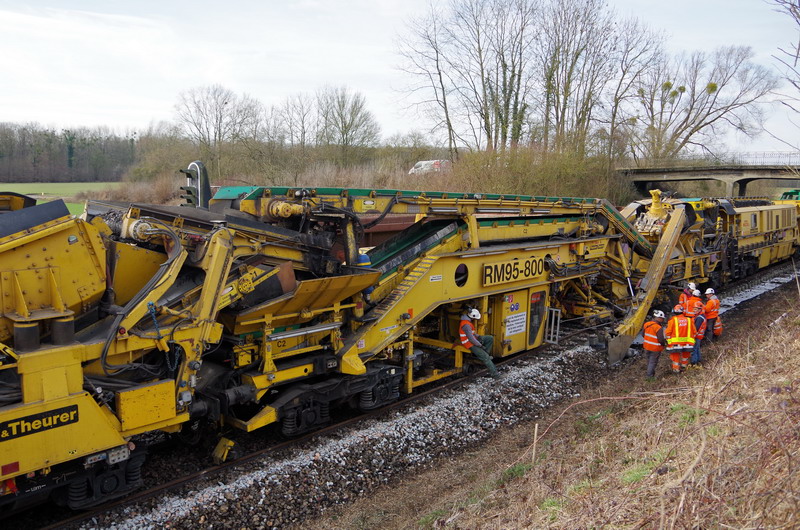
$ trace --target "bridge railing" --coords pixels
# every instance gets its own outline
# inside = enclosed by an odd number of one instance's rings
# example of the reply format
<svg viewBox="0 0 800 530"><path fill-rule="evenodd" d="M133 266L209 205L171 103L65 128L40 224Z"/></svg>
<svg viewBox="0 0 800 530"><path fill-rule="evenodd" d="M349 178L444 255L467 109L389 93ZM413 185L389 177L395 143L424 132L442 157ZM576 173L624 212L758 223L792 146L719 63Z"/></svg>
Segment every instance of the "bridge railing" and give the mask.
<svg viewBox="0 0 800 530"><path fill-rule="evenodd" d="M796 151L777 152L772 150L762 152L731 152L712 154L686 154L666 159L639 159L632 164L628 163L627 167L650 168L689 167L721 166L732 165L765 166L800 166L800 152Z"/></svg>

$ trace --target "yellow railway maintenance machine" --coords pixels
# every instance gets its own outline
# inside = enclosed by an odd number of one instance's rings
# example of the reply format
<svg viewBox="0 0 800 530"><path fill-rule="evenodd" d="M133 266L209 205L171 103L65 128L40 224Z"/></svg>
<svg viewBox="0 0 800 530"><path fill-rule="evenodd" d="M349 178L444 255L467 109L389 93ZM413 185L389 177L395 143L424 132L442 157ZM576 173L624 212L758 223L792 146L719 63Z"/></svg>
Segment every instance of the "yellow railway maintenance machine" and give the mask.
<svg viewBox="0 0 800 530"><path fill-rule="evenodd" d="M614 338L609 345L609 356L613 360L621 357L643 325L649 309L655 303L667 312L676 303L678 292L687 282L692 281L703 287L717 287L743 279L759 270L789 258L800 249L800 201L794 200L773 201L763 197L746 198L662 199L660 190L652 190L651 199L634 202L621 210L621 215L632 223L637 232L653 244L658 242L659 250L651 259L634 253L631 263L633 270L632 277L641 277L631 304L634 308L616 329Z"/></svg>
<svg viewBox="0 0 800 530"><path fill-rule="evenodd" d="M82 218L71 217L62 202L9 209L0 226L0 510L9 511L46 497L75 509L90 506L139 487L145 450L136 435L155 430L198 436L224 424L248 431L272 425L290 436L329 422L331 409L344 406L368 410L385 405L421 385L467 372L476 362L457 342L459 317L471 306L482 310L477 332L495 335L494 357L506 356L558 339L559 318L580 319L587 325L617 324L617 356L630 343L651 304L669 297L669 288L687 279L713 278L730 245L707 235L740 226L744 213L701 216L691 212L714 210L714 204L654 200L634 204L620 212L601 199L431 193L385 190L236 187L220 189L206 208L89 203ZM797 245L797 210L786 204L788 216L766 233L769 244L747 249L776 259ZM415 214L420 220L364 254L358 241L365 230L398 214ZM194 163L195 178L203 167Z"/></svg>

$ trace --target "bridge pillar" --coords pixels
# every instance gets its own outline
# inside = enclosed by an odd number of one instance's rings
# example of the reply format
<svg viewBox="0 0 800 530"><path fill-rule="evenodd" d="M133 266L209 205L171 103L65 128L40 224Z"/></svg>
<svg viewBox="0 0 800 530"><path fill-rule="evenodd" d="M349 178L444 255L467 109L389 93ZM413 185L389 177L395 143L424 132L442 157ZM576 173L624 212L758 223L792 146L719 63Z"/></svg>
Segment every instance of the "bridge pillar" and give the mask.
<svg viewBox="0 0 800 530"><path fill-rule="evenodd" d="M741 180L737 183L738 185L737 196L742 197L746 196L746 192L747 184L751 181L747 180Z"/></svg>
<svg viewBox="0 0 800 530"><path fill-rule="evenodd" d="M729 180L724 180L725 184L725 196L728 197L733 197L734 195L734 189L735 181Z"/></svg>

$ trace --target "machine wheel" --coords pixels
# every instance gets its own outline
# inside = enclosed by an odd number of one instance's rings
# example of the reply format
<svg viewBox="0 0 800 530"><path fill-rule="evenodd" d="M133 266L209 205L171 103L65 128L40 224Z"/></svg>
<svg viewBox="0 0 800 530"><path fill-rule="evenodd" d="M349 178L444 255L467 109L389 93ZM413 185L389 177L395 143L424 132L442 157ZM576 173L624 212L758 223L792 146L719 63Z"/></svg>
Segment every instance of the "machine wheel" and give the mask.
<svg viewBox="0 0 800 530"><path fill-rule="evenodd" d="M305 433L327 424L330 420L330 403L318 401L310 397L301 405L285 411L281 423L281 431L284 436L291 437Z"/></svg>
<svg viewBox="0 0 800 530"><path fill-rule="evenodd" d="M389 377L381 379L372 389L362 391L359 395L359 409L363 411L373 410L382 407L399 399L400 393L400 385L401 377Z"/></svg>

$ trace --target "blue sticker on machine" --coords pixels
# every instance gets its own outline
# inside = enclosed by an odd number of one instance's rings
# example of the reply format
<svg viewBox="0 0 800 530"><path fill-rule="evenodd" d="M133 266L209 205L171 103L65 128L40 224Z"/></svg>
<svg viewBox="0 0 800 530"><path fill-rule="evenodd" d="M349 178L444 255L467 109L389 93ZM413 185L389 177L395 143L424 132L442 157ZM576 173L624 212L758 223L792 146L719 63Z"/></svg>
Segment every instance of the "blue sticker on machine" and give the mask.
<svg viewBox="0 0 800 530"><path fill-rule="evenodd" d="M78 422L78 405L71 405L69 406L60 408L7 421L0 423L0 442L45 431L55 428Z"/></svg>

